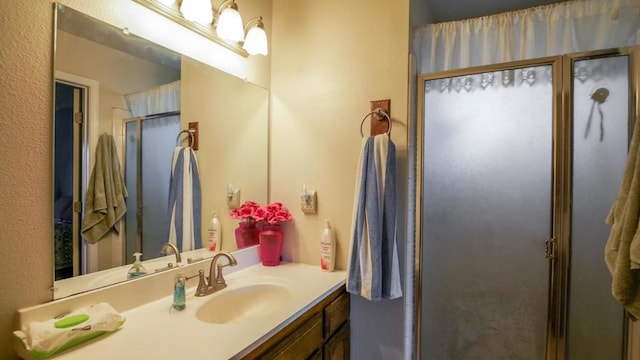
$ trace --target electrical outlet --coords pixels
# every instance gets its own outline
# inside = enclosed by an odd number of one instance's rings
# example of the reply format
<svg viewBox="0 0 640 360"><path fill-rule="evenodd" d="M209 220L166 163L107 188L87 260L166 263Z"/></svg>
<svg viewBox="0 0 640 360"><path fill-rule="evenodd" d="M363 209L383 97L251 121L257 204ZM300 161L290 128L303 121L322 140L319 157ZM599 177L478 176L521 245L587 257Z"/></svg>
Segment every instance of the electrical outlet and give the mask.
<svg viewBox="0 0 640 360"><path fill-rule="evenodd" d="M301 196L301 209L303 213L308 214L316 214L317 212L317 196L316 191L307 191L306 196Z"/></svg>
<svg viewBox="0 0 640 360"><path fill-rule="evenodd" d="M233 189L232 192L232 196L227 198L228 208L233 209L240 207L240 193L241 195L240 189Z"/></svg>

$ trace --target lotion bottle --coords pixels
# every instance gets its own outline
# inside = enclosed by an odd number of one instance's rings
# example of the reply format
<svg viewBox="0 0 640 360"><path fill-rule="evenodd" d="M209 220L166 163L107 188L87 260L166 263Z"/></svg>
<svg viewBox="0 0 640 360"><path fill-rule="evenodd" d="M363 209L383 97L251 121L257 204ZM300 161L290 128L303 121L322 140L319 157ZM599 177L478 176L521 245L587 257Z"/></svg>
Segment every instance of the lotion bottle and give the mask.
<svg viewBox="0 0 640 360"><path fill-rule="evenodd" d="M322 233L320 247L320 266L323 271L334 271L335 261L335 252L336 242L334 234L329 222L329 220L325 220L326 224L324 229Z"/></svg>
<svg viewBox="0 0 640 360"><path fill-rule="evenodd" d="M213 210L211 220L208 229L208 243L210 251L216 251L220 249L221 244L221 235L222 235L220 222L216 212Z"/></svg>

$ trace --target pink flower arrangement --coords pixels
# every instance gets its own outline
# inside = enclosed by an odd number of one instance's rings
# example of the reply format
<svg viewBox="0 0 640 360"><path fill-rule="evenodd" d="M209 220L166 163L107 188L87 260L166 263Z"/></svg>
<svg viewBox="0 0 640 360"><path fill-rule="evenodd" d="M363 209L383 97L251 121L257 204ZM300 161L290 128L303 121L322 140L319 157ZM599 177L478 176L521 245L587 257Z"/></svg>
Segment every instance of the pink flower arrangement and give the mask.
<svg viewBox="0 0 640 360"><path fill-rule="evenodd" d="M267 205L264 209L265 214L262 220L263 220L268 224L276 224L282 222L286 222L292 220L292 216L290 212L284 207L282 203L278 202L275 202Z"/></svg>
<svg viewBox="0 0 640 360"><path fill-rule="evenodd" d="M265 211L258 203L251 201L246 201L239 207L231 210L230 215L232 218L247 222L256 222L264 219L265 215Z"/></svg>
<svg viewBox="0 0 640 360"><path fill-rule="evenodd" d="M245 201L241 206L235 209L231 210L230 215L232 218L247 222L255 222L264 221L268 224L275 224L292 220L292 214L279 202L275 202L262 207L258 203L251 201Z"/></svg>

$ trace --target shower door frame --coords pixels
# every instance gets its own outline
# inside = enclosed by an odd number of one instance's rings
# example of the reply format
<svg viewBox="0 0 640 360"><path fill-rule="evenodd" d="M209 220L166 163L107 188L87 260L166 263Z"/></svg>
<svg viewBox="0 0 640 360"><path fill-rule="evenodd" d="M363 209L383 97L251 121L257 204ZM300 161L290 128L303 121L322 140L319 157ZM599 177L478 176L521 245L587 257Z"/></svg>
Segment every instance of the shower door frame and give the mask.
<svg viewBox="0 0 640 360"><path fill-rule="evenodd" d="M423 231L422 227L423 189L424 113L425 81L494 71L511 70L537 66L552 66L553 105L552 149L551 220L551 252L553 256L549 258L549 292L548 297L546 360L566 360L566 356L569 273L570 266L572 153L572 123L571 96L572 68L574 61L598 57L625 55L629 56L630 118L635 119L640 115L638 92L640 85L640 62L639 47L614 49L577 53L452 70L418 75L416 86L417 91L415 164L416 168L415 207L415 251L414 272L415 276L414 317L413 352L416 359L421 359L421 321L422 281L422 245ZM631 345L628 340L632 329L625 326L623 332L626 354L622 356L628 359ZM540 256L545 256L545 251L541 245Z"/></svg>

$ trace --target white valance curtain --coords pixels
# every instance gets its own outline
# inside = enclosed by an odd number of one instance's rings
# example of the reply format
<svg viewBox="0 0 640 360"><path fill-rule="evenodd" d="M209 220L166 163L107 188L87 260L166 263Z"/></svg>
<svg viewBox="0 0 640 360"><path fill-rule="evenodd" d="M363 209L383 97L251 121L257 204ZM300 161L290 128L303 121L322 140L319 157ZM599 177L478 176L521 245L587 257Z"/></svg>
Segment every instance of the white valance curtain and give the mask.
<svg viewBox="0 0 640 360"><path fill-rule="evenodd" d="M180 79L173 82L153 87L143 91L125 95L126 101L133 116L144 116L176 111L180 111Z"/></svg>
<svg viewBox="0 0 640 360"><path fill-rule="evenodd" d="M635 45L640 43L640 0L577 0L466 20L426 25L415 30L413 45L418 62L418 73L426 73L563 54L569 53Z"/></svg>

